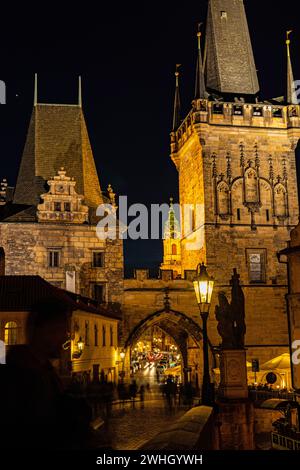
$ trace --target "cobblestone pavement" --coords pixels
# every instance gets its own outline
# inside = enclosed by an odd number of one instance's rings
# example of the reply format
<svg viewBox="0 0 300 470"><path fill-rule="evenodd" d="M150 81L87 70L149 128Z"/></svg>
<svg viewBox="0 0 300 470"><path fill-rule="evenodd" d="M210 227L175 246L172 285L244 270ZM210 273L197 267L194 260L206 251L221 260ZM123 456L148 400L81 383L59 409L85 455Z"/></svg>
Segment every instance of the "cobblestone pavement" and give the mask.
<svg viewBox="0 0 300 470"><path fill-rule="evenodd" d="M187 409L177 407L173 409L171 413L167 408L159 390L158 386L153 379L153 373L151 376L144 372L143 376L136 377L138 384L150 382L151 388L151 392L145 394L144 409L142 403L137 401L134 406L130 403L126 404L125 406L119 405L113 408L112 415L106 426L106 438L109 442L109 446L116 450L136 450L153 437L185 413Z"/></svg>
<svg viewBox="0 0 300 470"><path fill-rule="evenodd" d="M181 409L173 410L172 415L165 407L162 398L145 400L144 408L141 408L141 403L137 402L134 409L130 404L123 409L118 409L113 411L113 415L109 421L108 430L110 437L110 444L113 449L120 450L133 450L137 449L167 426L184 414L185 410Z"/></svg>

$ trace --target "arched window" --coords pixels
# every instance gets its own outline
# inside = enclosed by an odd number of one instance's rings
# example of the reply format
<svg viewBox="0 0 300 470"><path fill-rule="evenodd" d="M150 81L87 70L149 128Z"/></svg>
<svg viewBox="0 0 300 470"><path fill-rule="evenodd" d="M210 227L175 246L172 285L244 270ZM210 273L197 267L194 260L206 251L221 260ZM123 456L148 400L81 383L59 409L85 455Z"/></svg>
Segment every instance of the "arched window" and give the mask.
<svg viewBox="0 0 300 470"><path fill-rule="evenodd" d="M18 328L18 326L16 322L12 321L5 323L4 338L4 340L6 345L13 345L17 344Z"/></svg>
<svg viewBox="0 0 300 470"><path fill-rule="evenodd" d="M177 255L177 246L174 244L172 244L172 255Z"/></svg>

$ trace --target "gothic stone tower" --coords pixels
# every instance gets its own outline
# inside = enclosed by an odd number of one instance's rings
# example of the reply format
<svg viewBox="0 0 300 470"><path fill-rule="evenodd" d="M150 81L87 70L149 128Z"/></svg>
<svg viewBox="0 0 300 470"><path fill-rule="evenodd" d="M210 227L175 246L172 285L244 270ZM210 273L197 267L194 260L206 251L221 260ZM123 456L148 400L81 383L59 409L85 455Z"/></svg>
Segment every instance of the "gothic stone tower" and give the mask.
<svg viewBox="0 0 300 470"><path fill-rule="evenodd" d="M105 200L101 190L81 104L81 87L79 87L79 105L43 104L37 102L37 91L35 87L35 100L13 199L2 197L0 217L0 245L2 249L2 261L5 257L5 275L39 275L56 286L93 298L101 302L121 302L123 286L123 255L122 242L118 240L100 240L96 234L96 207ZM113 199L111 187L108 195Z"/></svg>
<svg viewBox="0 0 300 470"><path fill-rule="evenodd" d="M246 298L247 343L250 355L264 358L285 352L282 348L288 345L287 324L284 295L286 291L286 267L278 263L277 252L285 247L291 230L297 223L299 214L297 188L295 152L300 136L300 108L289 91L285 100L260 101L259 88L243 0L209 0L206 30L206 44L203 65L201 49L201 32L198 30L198 53L196 91L191 110L184 120L180 122L180 106L177 70L173 128L171 135L171 157L179 173L180 205L190 204L194 213L193 223L185 225L184 214L182 222L183 230L181 244L182 271L195 269L198 263L204 261L216 281L215 303L218 290L227 291L233 267L238 269ZM288 90L291 89L292 72L288 40ZM191 249L191 242L197 241L197 249ZM211 338L215 335L215 323L211 329Z"/></svg>

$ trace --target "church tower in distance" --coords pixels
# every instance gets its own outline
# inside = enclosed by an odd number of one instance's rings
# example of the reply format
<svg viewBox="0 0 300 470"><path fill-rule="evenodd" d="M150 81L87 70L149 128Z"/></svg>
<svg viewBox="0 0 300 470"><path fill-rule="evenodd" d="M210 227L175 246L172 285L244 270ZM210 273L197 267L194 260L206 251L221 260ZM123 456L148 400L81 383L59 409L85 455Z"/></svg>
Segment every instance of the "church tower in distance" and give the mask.
<svg viewBox="0 0 300 470"><path fill-rule="evenodd" d="M196 88L191 110L183 120L178 119L178 75L176 81L175 105L177 120L173 120L173 130L171 134L171 157L178 171L180 204L182 208L182 222L181 255L182 272L196 269L199 262L207 263L209 274L215 278L216 286L213 303L217 303L217 294L219 290L228 291L232 272L235 267L240 275L246 299L247 345L250 357L268 358L286 351L288 344L287 318L284 297L287 289L286 266L278 263L277 252L286 247L290 231L297 225L299 214L296 167L296 151L300 136L300 107L291 91L293 87L293 77L288 36L287 40L288 58L288 84L286 97L264 101L260 98L257 74L243 0L209 0L204 54L202 50L200 26L197 33L198 45ZM193 223L187 223L187 211L183 210L185 205L191 206Z"/></svg>
<svg viewBox="0 0 300 470"><path fill-rule="evenodd" d="M172 271L172 279L181 278L181 238L180 225L176 216L173 204L173 200L171 197L170 202L170 209L168 214L168 218L165 224L164 229L163 252L163 262L160 267L161 270L167 270Z"/></svg>

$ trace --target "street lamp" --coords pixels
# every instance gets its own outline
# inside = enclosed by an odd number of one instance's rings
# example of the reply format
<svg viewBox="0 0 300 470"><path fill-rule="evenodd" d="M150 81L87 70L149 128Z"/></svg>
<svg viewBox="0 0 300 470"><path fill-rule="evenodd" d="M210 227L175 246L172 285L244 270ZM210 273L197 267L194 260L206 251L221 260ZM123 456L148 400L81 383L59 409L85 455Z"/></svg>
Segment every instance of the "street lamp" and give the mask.
<svg viewBox="0 0 300 470"><path fill-rule="evenodd" d="M125 352L123 351L120 352L120 357L123 362L125 357Z"/></svg>
<svg viewBox="0 0 300 470"><path fill-rule="evenodd" d="M193 283L197 301L200 311L203 327L203 373L202 396L202 405L212 405L213 399L211 395L211 387L209 369L208 335L207 334L207 323L211 301L214 284L213 278L208 275L206 267L203 263L198 265L196 278Z"/></svg>
<svg viewBox="0 0 300 470"><path fill-rule="evenodd" d="M82 355L84 348L84 342L80 335L80 337L76 344L77 347L73 353L72 356L74 359L79 359Z"/></svg>
<svg viewBox="0 0 300 470"><path fill-rule="evenodd" d="M78 350L79 350L81 354L82 354L84 347L84 343L81 337L80 337L78 342L77 343Z"/></svg>

